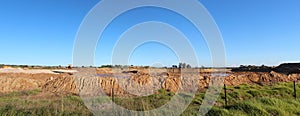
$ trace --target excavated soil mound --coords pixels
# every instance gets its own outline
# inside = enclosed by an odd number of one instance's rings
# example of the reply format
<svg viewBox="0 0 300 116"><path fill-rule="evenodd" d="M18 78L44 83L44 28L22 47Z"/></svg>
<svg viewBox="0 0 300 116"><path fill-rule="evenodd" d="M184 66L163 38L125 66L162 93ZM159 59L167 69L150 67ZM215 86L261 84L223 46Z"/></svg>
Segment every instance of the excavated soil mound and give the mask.
<svg viewBox="0 0 300 116"><path fill-rule="evenodd" d="M211 76L210 74L196 73L190 74L192 73L183 74L168 72L164 72L155 74L153 73L151 74L142 72L126 74L120 73L121 74L112 75L110 69L106 69L101 71L97 70L98 75L92 75L88 74L84 75L52 74L44 74L40 73L38 74L16 73L0 73L0 93L6 93L10 92L31 90L36 89L40 89L44 92L48 92L57 94L96 95L104 94L111 95L112 93L112 88L115 95L125 96L128 95L147 95L150 93L155 93L155 89L156 90L163 88L169 91L176 92L184 87L191 88L202 89L208 87L212 78L218 78L215 76ZM295 80L300 80L300 74L293 74L287 75L279 73L273 72L268 73L266 72L236 72L232 73L226 73L224 83L229 86L236 86L242 84L271 84L281 82L291 82ZM105 73L100 75L99 72L108 72L109 74ZM196 86L192 85L196 82ZM181 78L185 76L185 79Z"/></svg>
<svg viewBox="0 0 300 116"><path fill-rule="evenodd" d="M47 81L48 80L56 78L57 78L61 75L53 74L41 74L43 73L36 74L18 73L0 73L0 93L4 93L20 91L25 91L29 90L38 89L42 87Z"/></svg>

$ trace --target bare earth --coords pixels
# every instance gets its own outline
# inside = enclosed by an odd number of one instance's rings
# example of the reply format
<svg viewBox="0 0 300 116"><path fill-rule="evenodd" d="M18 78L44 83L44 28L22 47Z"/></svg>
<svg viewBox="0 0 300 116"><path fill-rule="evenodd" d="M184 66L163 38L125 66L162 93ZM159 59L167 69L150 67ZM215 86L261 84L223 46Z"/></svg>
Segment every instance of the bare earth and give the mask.
<svg viewBox="0 0 300 116"><path fill-rule="evenodd" d="M112 69L106 68L94 69L90 72L84 71L89 73L76 74L67 73L70 72L77 72L74 70L58 70L65 73L58 73L53 70L42 70L16 69L10 68L12 69L0 69L0 94L13 92L33 90L38 89L43 91L36 96L48 96L48 94L54 95L79 94L97 94L97 92L101 91L109 95L111 94L111 89L114 88L114 95L126 96L138 93L143 94L148 92L152 93L161 88L174 92L178 91L181 87L190 85L194 82L197 83L198 90L204 89L208 87L211 79L218 77L213 76L209 73L192 73L182 74L178 71L170 69L166 70L156 69L155 73L151 72L147 69L137 69L138 73L113 73ZM293 74L287 75L274 72L236 72L232 73L227 71L224 82L226 85L233 86L244 84L271 84L279 82L290 82L296 80L300 80L300 74ZM182 77L193 77L196 81L189 81L183 82ZM84 91L86 90L96 90L94 91ZM82 71L78 69L78 73ZM125 82L127 84L121 84Z"/></svg>

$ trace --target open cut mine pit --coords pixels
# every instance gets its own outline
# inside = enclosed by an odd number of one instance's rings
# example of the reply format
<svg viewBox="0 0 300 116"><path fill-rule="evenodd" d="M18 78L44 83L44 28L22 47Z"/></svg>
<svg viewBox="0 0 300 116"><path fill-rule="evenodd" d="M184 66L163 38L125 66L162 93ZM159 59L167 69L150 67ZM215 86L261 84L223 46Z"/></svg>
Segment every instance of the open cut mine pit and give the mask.
<svg viewBox="0 0 300 116"><path fill-rule="evenodd" d="M27 72L21 69L14 69L19 70L13 73L9 72L13 70L13 69L7 70L0 70L0 93L5 93L38 89L48 93L63 94L70 94L77 95L86 87L99 87L101 91L108 95L112 94L111 93L111 89L114 88L114 94L118 96L125 96L136 95L133 93L141 93L144 91L149 91L149 93L155 93L158 89L162 88L168 91L176 92L183 86L191 84L193 82L182 82L182 76L187 77L192 77L197 79L198 90L205 89L209 86L210 79L216 78L208 73L199 72L201 73L194 73L182 74L178 71L171 70L171 69L166 72L154 73L150 73L145 69L141 69L136 72L132 73L127 73L113 74L112 69L108 68L98 68L100 69L95 69L95 73L93 75L85 76L80 76L67 73L56 73L49 70L27 70ZM270 72L226 72L224 84L231 86L235 86L243 84L260 84L262 85L267 84L267 85L276 83L281 82L291 82L297 80L298 84L300 79L300 74L283 74L272 71Z"/></svg>

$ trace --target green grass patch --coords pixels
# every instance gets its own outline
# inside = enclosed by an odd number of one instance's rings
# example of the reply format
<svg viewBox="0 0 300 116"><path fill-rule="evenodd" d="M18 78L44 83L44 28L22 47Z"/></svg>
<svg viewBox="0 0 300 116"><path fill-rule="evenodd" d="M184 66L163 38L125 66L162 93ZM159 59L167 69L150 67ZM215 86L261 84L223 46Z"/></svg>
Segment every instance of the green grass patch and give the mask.
<svg viewBox="0 0 300 116"><path fill-rule="evenodd" d="M229 86L227 92L228 106L225 106L224 97L224 91L222 90L218 99L213 107L208 111L207 116L216 116L214 115L223 116L245 116L250 115L267 116L274 115L272 116L289 115L300 115L300 88L297 84L298 93L297 91L298 98L296 100L293 96L293 83L277 83L279 84L267 85L248 85L244 84L239 86L233 87ZM14 92L8 94L0 95L0 115L40 115L93 115L85 106L81 98L78 96L71 95L52 100L24 99L24 96L36 95L40 93L40 90L30 90L32 91ZM164 105L174 97L175 93L169 92L162 89L156 94L139 97L115 97L114 102L124 108L137 111L146 111L158 108ZM197 93L188 107L181 115L184 116L198 115L200 106L203 102L206 93ZM106 97L98 97L91 100L96 103L107 103L112 98ZM187 102L186 98L190 98L192 96L188 94L178 94L182 99L182 103ZM168 111L161 113L165 115L173 111ZM127 115L126 112L124 114L120 113L122 115ZM154 113L149 115L155 115Z"/></svg>

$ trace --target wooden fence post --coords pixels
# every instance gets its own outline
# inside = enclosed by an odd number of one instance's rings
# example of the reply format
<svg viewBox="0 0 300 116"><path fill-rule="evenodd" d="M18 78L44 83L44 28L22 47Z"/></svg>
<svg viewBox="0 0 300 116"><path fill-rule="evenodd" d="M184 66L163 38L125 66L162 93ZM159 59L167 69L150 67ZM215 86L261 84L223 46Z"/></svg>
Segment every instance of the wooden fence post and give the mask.
<svg viewBox="0 0 300 116"><path fill-rule="evenodd" d="M114 86L112 89L112 100L114 103Z"/></svg>
<svg viewBox="0 0 300 116"><path fill-rule="evenodd" d="M225 106L227 106L227 95L226 88L226 84L224 84L224 89L225 99L224 97L225 101Z"/></svg>
<svg viewBox="0 0 300 116"><path fill-rule="evenodd" d="M294 94L295 100L297 97L297 95L296 92L297 94L296 89L296 81L294 81Z"/></svg>
<svg viewBox="0 0 300 116"><path fill-rule="evenodd" d="M115 116L115 110L114 105L115 101L114 98L115 100L114 95L114 81L112 79L112 84L111 93L112 105L113 111L112 109L113 116Z"/></svg>

